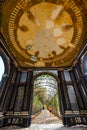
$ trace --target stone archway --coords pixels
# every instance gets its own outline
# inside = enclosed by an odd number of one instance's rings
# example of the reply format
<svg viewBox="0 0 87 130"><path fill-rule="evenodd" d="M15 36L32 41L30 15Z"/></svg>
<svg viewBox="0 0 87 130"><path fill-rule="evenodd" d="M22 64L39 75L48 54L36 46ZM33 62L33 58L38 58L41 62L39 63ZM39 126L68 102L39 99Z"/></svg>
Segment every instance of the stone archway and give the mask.
<svg viewBox="0 0 87 130"><path fill-rule="evenodd" d="M51 72L41 72L39 73L34 76L33 77L32 82L34 82L34 80L38 77L42 75L49 75L55 78L59 84L60 81L57 75Z"/></svg>
<svg viewBox="0 0 87 130"><path fill-rule="evenodd" d="M34 103L33 103L32 107L33 105L32 110L32 114L35 114L35 112L37 113L39 111L43 110L43 106L45 106L45 110L47 110L49 106L51 106L53 110L54 113L59 115L60 117L60 104L61 104L59 99L61 98L60 95L59 89L59 85L60 81L59 83L58 73L56 74L55 74L51 72L41 72L35 75L34 76L32 81L33 85L33 99L34 97L33 101ZM35 98L42 95L43 91L41 90L45 89L47 92L46 96L44 92L44 97L43 101L42 98L37 102L41 103L38 109L40 110L37 110L38 104L37 106L35 102L34 102L35 100ZM43 121L41 121L42 125L44 121L44 117L42 117L43 119ZM55 101L57 106L54 105L54 104ZM37 91L39 91L39 95L38 95ZM48 102L52 101L51 102L51 103ZM54 99L54 102L53 101ZM45 120L46 122L46 119Z"/></svg>

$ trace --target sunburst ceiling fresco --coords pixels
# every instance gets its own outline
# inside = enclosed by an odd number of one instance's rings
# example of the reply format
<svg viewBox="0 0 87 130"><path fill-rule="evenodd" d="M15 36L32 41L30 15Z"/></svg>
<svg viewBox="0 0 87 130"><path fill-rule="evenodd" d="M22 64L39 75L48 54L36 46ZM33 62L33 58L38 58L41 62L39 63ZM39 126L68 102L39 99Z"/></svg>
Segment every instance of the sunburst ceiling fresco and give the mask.
<svg viewBox="0 0 87 130"><path fill-rule="evenodd" d="M86 40L86 23L85 16L86 18L85 11L85 7L84 3L82 4L81 5L82 1L80 0L50 0L8 0L4 6L3 10L2 25L2 33L12 54L14 55L14 57L17 61L21 67L57 67L70 66L74 60L77 56L80 50L84 45L84 41Z"/></svg>

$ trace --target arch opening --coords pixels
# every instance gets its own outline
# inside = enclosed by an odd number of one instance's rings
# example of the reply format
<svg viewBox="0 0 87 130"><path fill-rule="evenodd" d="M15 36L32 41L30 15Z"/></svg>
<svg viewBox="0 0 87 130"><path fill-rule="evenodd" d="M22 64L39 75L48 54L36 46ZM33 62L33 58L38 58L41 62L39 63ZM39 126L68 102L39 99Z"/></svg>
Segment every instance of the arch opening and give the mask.
<svg viewBox="0 0 87 130"><path fill-rule="evenodd" d="M57 122L57 123L62 121L61 120L60 118L61 116L60 112L59 99L58 83L58 77L57 79L58 74L56 73L57 74L42 72L42 73L36 74L33 82L33 99L32 114L32 124L47 124ZM41 117L43 119L40 119L40 115ZM55 117L54 119L52 118Z"/></svg>
<svg viewBox="0 0 87 130"><path fill-rule="evenodd" d="M8 77L10 70L10 61L3 49L0 48L0 92L1 94L3 89L1 89L5 87L5 85L6 81Z"/></svg>
<svg viewBox="0 0 87 130"><path fill-rule="evenodd" d="M5 66L2 56L0 54L0 82L1 82L3 74L4 74L5 70Z"/></svg>

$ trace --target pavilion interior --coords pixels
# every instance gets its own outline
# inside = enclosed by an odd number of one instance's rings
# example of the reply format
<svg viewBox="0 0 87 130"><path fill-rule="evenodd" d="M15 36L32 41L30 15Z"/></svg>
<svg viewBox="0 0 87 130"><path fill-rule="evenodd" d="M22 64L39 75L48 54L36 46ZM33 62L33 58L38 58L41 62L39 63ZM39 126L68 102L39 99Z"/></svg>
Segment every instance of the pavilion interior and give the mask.
<svg viewBox="0 0 87 130"><path fill-rule="evenodd" d="M87 125L87 0L0 0L0 56L3 61L5 69L0 82L0 127L10 125L17 125L25 127L30 126L31 122L31 118L33 97L33 87L36 80L42 75L47 75L51 76L57 80L58 86L60 105L60 110L62 121L64 126L70 126L78 124L83 124ZM76 100L74 102L72 98Z"/></svg>

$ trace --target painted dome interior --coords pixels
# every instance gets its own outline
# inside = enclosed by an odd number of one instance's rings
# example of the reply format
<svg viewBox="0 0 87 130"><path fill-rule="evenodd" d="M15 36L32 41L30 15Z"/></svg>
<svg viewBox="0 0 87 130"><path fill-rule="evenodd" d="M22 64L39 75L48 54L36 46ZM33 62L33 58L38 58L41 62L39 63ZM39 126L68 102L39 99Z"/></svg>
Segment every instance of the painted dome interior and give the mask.
<svg viewBox="0 0 87 130"><path fill-rule="evenodd" d="M77 56L84 45L84 43L87 37L87 26L86 17L87 17L85 13L86 9L85 3L81 0L76 0L78 1L72 0L70 3L69 0L39 0L8 0L4 5L2 10L3 14L2 16L1 31L3 35L10 50L18 64L22 67L56 67L71 66L73 62Z"/></svg>

